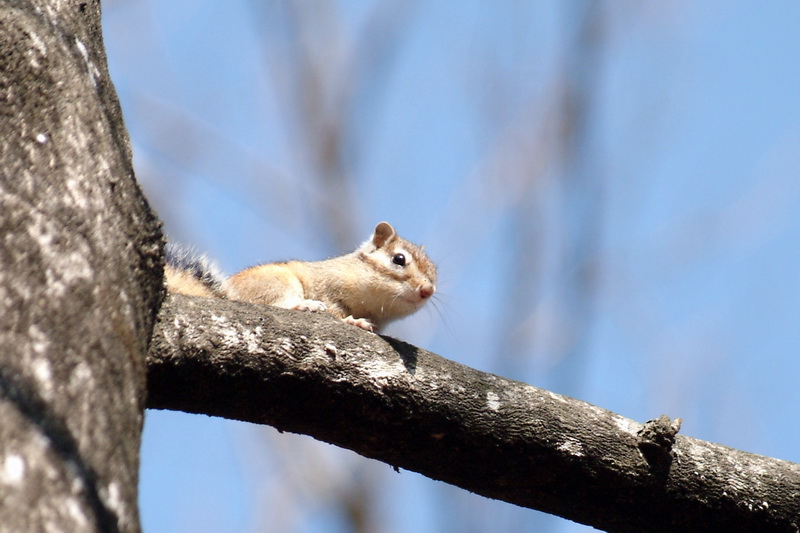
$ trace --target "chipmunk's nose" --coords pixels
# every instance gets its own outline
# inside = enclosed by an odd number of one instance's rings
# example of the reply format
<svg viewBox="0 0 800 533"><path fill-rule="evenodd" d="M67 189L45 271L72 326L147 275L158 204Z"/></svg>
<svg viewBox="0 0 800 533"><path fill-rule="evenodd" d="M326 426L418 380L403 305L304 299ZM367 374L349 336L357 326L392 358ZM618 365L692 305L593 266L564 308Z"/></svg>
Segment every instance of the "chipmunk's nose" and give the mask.
<svg viewBox="0 0 800 533"><path fill-rule="evenodd" d="M427 283L422 285L419 289L419 296L424 300L430 298L434 294L435 290L434 284Z"/></svg>

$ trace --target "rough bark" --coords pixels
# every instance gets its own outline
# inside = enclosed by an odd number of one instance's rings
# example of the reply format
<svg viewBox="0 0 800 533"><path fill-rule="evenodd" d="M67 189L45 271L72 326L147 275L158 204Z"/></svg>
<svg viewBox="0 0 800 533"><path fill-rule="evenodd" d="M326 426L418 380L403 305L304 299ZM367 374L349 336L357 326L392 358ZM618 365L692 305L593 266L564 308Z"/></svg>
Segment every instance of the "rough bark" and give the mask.
<svg viewBox="0 0 800 533"><path fill-rule="evenodd" d="M58 1L0 2L0 530L18 532L63 531L139 531L137 496L140 439L146 390L145 356L160 297L161 239L158 223L134 181L128 139L115 93L109 79L100 31L99 2Z"/></svg>
<svg viewBox="0 0 800 533"><path fill-rule="evenodd" d="M800 514L800 466L679 435L677 424L664 417L643 425L593 405L472 369L397 340L370 334L328 317L221 300L170 296L161 311L148 358L149 407L199 413L271 425L280 430L306 434L401 468L412 470L483 495L543 511L611 531L796 531Z"/></svg>

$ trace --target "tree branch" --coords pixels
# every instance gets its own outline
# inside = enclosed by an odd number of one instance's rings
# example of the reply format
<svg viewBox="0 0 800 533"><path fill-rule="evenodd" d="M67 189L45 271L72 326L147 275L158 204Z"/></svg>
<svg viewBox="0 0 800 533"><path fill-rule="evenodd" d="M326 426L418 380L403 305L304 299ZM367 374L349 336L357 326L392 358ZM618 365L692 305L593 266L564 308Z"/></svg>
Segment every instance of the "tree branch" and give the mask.
<svg viewBox="0 0 800 533"><path fill-rule="evenodd" d="M710 530L797 531L800 512L800 465L756 455L678 435L677 424L664 417L645 426L598 407L524 384L475 370L397 340L367 333L329 317L230 301L171 296L162 309L148 359L149 407L200 413L271 425L280 430L307 434L399 468L405 468L485 496L536 509L611 531L706 531Z"/></svg>

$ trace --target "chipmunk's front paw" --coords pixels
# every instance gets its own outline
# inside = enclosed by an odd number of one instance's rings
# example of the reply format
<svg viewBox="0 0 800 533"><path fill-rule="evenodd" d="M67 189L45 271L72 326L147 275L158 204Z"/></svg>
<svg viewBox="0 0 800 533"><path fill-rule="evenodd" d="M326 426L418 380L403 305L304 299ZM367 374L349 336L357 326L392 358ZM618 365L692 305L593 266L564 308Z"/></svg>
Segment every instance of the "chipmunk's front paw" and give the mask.
<svg viewBox="0 0 800 533"><path fill-rule="evenodd" d="M355 318L351 315L343 319L347 323L359 327L367 331L375 333L377 328L373 323L366 319L362 318Z"/></svg>
<svg viewBox="0 0 800 533"><path fill-rule="evenodd" d="M317 312L323 312L327 310L327 306L323 302L316 300L307 299L305 300L301 300L289 308L291 309L300 311Z"/></svg>

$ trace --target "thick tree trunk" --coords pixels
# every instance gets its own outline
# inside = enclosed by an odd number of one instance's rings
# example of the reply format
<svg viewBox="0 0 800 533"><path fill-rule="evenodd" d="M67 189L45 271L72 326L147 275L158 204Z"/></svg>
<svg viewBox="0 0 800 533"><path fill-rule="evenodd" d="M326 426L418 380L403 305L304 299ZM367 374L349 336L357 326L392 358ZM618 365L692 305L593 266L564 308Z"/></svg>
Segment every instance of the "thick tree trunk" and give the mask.
<svg viewBox="0 0 800 533"><path fill-rule="evenodd" d="M145 398L145 355L161 293L161 238L158 224L134 180L129 145L116 96L108 76L100 29L99 2L58 1L0 2L0 530L17 532L68 531L138 531L137 490L140 439Z"/></svg>
<svg viewBox="0 0 800 533"><path fill-rule="evenodd" d="M329 317L221 300L171 296L162 308L148 360L149 406L207 414L272 425L278 429L307 434L376 459L495 498L544 511L610 531L797 531L800 508L800 466L677 435L678 424L665 418L642 425L595 406L514 381L474 370L391 338L370 334Z"/></svg>

